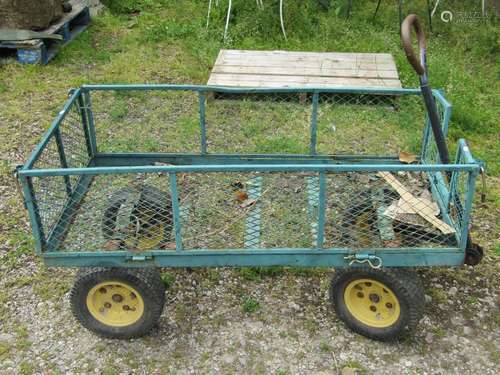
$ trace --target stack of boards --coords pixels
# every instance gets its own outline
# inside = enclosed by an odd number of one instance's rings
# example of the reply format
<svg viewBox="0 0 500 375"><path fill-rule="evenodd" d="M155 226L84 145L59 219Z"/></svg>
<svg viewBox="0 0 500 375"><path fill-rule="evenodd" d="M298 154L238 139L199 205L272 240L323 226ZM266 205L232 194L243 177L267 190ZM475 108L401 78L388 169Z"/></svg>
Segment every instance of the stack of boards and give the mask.
<svg viewBox="0 0 500 375"><path fill-rule="evenodd" d="M217 86L264 88L284 88L288 87L301 88L369 88L398 89L402 88L398 73L393 56L386 53L355 53L321 52L265 51L239 50L220 50L216 61L207 84Z"/></svg>

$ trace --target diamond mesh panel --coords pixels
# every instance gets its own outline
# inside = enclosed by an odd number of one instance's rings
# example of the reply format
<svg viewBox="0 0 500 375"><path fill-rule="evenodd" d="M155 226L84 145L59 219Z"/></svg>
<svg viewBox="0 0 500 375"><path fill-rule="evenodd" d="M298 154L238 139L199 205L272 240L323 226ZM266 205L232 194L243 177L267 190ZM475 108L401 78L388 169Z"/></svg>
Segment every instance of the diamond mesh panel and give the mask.
<svg viewBox="0 0 500 375"><path fill-rule="evenodd" d="M54 226L68 197L66 180L61 176L46 178L31 178L34 196L34 202L38 210L43 230L47 234ZM57 145L54 137L51 137L48 143L38 159L35 163L35 167L40 168L48 168L50 169L61 168Z"/></svg>
<svg viewBox="0 0 500 375"><path fill-rule="evenodd" d="M200 148L199 111L198 93L189 91L153 91L92 91L92 106L96 131L98 152L199 152Z"/></svg>
<svg viewBox="0 0 500 375"><path fill-rule="evenodd" d="M53 133L44 149L33 165L32 169L56 169L65 167L74 168L84 167L88 166L89 158L86 143L84 129L79 108L76 99L60 123L58 129L60 136L60 144L57 143L57 132ZM68 176L70 177L33 178L32 183L34 195L43 229L46 235L51 231L66 202L68 195L76 186L78 180L78 176ZM61 159L61 152L60 146L63 150L64 159Z"/></svg>
<svg viewBox="0 0 500 375"><path fill-rule="evenodd" d="M187 174L181 173L177 175L182 243L183 249L314 248L317 244L319 199L319 176L314 173L208 173ZM328 173L326 183L325 248L334 248L448 247L457 245L454 229L443 231L440 226L447 226L429 192L428 182L424 174L402 173L391 174L402 187L396 188L378 173ZM51 243L58 244L58 248L77 251L116 250L144 251L154 249L174 249L172 206L168 176L161 174L95 175L90 189L85 197L74 193L74 202L60 219L66 231L57 229ZM60 214L63 207L53 202L65 202L54 193L39 200L44 222L54 220L52 213ZM62 197L66 196L63 190L57 193ZM55 179L46 177L39 180Z"/></svg>
<svg viewBox="0 0 500 375"><path fill-rule="evenodd" d="M452 184L449 207L450 216L455 225L456 230L460 234L464 228L465 224L465 210L466 198L468 190L468 184L469 172L456 172L454 176L454 180ZM457 164L465 163L465 161L461 155L457 161Z"/></svg>
<svg viewBox="0 0 500 375"><path fill-rule="evenodd" d="M436 203L432 199L429 192L428 182L424 174L406 173L401 173L393 175L415 199L409 199L409 194L402 194L384 179L377 174L365 173L347 173L329 174L327 180L327 205L325 231L325 247L369 248L392 247L429 247L456 246L455 237L452 228L444 233L431 223L439 213Z"/></svg>
<svg viewBox="0 0 500 375"><path fill-rule="evenodd" d="M318 152L325 154L387 155L397 155L400 151L419 152L421 137L424 121L424 113L420 96L408 96L394 97L371 95L342 95L325 93L319 95L318 114Z"/></svg>
<svg viewBox="0 0 500 375"><path fill-rule="evenodd" d="M206 116L208 147L208 151L216 153L309 153L309 147L311 112L311 99L309 94L229 94L213 93L207 103Z"/></svg>
<svg viewBox="0 0 500 375"><path fill-rule="evenodd" d="M73 196L71 208L61 220L62 225L68 230L59 232L52 239L53 243L58 243L57 249L74 251L121 250L140 251L165 248L173 248L172 219L171 203L168 176L156 174L144 174L132 175L103 175L93 176L91 186L86 196L77 193Z"/></svg>
<svg viewBox="0 0 500 375"><path fill-rule="evenodd" d="M177 174L182 245L186 249L315 248L317 244L320 199L318 173L181 173ZM168 174L141 174L53 177L31 178L43 230L53 249L77 251L174 249L172 206ZM456 232L463 228L468 173L457 173L451 198L450 215L454 223L451 232L439 228L447 225L429 193L429 181L426 173L393 173L399 189L376 173L331 173L327 175L325 238L324 248L435 247L456 246ZM182 91L149 91L115 92L102 91L91 93L99 152L200 152L200 141L198 93ZM311 94L253 94L223 95L215 93L206 102L207 151L217 153L309 153L313 98ZM390 98L385 96L320 94L317 110L318 153L395 155L400 151L418 152L425 115L420 96L403 96ZM86 167L89 159L80 108L74 103L58 128L65 158L60 157L57 133L52 136L33 168ZM424 163L434 163L438 161L432 133L428 128ZM83 185L89 185L89 191L84 195ZM445 115L440 107L441 119Z"/></svg>
<svg viewBox="0 0 500 375"><path fill-rule="evenodd" d="M204 248L210 249L223 248L244 248L309 247L311 243L308 218L306 210L307 204L306 177L302 174L266 173L243 174L239 173L186 174L179 179L179 194L182 207L182 221L183 247L187 249Z"/></svg>

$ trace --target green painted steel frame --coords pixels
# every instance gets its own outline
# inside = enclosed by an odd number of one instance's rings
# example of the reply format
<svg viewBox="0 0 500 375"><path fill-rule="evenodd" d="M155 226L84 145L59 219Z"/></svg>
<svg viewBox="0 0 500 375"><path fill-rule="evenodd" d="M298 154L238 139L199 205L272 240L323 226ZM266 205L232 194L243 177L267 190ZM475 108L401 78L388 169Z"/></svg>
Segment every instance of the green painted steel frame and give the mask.
<svg viewBox="0 0 500 375"><path fill-rule="evenodd" d="M460 139L456 164L428 164L425 158L430 132L428 120L424 130L421 164L401 164L396 157L372 155L316 155L318 97L320 93L350 94L419 95L419 89L352 89L348 88L316 89L291 88L281 89L257 89L186 85L85 85L70 92L70 97L24 166L18 171L34 234L37 253L42 255L47 265L69 267L104 266L142 267L146 266L191 267L226 266L269 266L274 265L297 266L349 266L345 256L356 254L362 256L377 256L381 258L384 266L452 266L462 264L476 177L482 165L473 158L465 141ZM317 172L319 180L318 233L315 247L311 248L186 250L182 249L182 229L180 225L180 209L177 197L177 173L188 173L237 172ZM347 248L324 248L324 236L326 197L326 173L351 172L362 172L393 171L420 171L428 173L431 184L431 190L443 213L443 219L449 223L448 206L454 183L448 188L444 181L444 171L453 172L452 182L458 173L468 173L468 188L464 205L463 231L456 236L460 246L448 248L353 249ZM68 217L84 197L97 174L162 173L169 175L176 247L174 251L158 250L138 253L101 251L93 252L55 251L60 245L59 240L69 224ZM200 154L138 153L99 153L91 106L91 92L99 90L181 90L199 92ZM310 155L248 154L208 154L205 121L205 103L207 94L212 92L249 94L290 93L308 93L312 95ZM63 176L67 186L68 201L52 231L46 237L41 224L31 181L33 177ZM66 115L75 103L79 109L90 161L86 168L67 168L59 127ZM62 168L54 169L38 169L32 168L53 136L56 141ZM436 90L433 94L444 110L443 129L446 134L451 113L451 106L444 97L442 92ZM72 190L69 184L69 176L79 176L76 185ZM169 162L177 165L159 166L153 164L157 161Z"/></svg>

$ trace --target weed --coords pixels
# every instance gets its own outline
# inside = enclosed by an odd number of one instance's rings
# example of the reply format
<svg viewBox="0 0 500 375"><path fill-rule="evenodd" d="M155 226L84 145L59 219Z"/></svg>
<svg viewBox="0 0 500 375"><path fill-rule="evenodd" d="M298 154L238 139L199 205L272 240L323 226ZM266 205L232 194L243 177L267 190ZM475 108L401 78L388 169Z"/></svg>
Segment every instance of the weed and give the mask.
<svg viewBox="0 0 500 375"><path fill-rule="evenodd" d="M261 307L260 303L256 300L250 297L249 297L245 299L243 305L243 311L249 314L255 313L256 312L261 309Z"/></svg>
<svg viewBox="0 0 500 375"><path fill-rule="evenodd" d="M259 281L263 279L261 278L268 277L276 277L282 275L284 272L284 268L279 266L272 266L268 267L250 267L236 268L236 273L241 276L246 280L253 281Z"/></svg>
<svg viewBox="0 0 500 375"><path fill-rule="evenodd" d="M31 361L24 361L20 363L19 367L19 371L21 375L30 375L34 373L34 367Z"/></svg>
<svg viewBox="0 0 500 375"><path fill-rule="evenodd" d="M10 351L12 348L12 346L10 344L2 342L0 342L0 359L5 357Z"/></svg>
<svg viewBox="0 0 500 375"><path fill-rule="evenodd" d="M446 293L440 288L436 288L432 287L427 289L427 293L438 303L442 303L446 302L447 298Z"/></svg>
<svg viewBox="0 0 500 375"><path fill-rule="evenodd" d="M102 375L118 375L119 373L119 372L116 368L111 366L106 366L102 371Z"/></svg>
<svg viewBox="0 0 500 375"><path fill-rule="evenodd" d="M121 119L127 115L128 111L128 107L126 102L122 99L117 99L114 104L110 109L109 107L109 115L112 119L116 121Z"/></svg>
<svg viewBox="0 0 500 375"><path fill-rule="evenodd" d="M342 368L346 368L356 369L358 375L364 375L368 374L368 371L363 365L356 361L349 361L343 365Z"/></svg>
<svg viewBox="0 0 500 375"><path fill-rule="evenodd" d="M321 341L319 345L319 348L321 352L326 353L331 352L333 350L332 346L328 343L324 341Z"/></svg>
<svg viewBox="0 0 500 375"><path fill-rule="evenodd" d="M500 243L498 243L494 245L494 254L498 256L500 256Z"/></svg>
<svg viewBox="0 0 500 375"><path fill-rule="evenodd" d="M102 343L97 343L99 344L96 344L94 349L96 353L103 353L105 351L106 347L106 345Z"/></svg>
<svg viewBox="0 0 500 375"><path fill-rule="evenodd" d="M175 280L175 276L170 273L162 273L161 276L162 281L167 289L171 287L174 284Z"/></svg>
<svg viewBox="0 0 500 375"><path fill-rule="evenodd" d="M443 338L446 334L445 330L443 328L439 327L435 327L433 330L434 334L439 338Z"/></svg>

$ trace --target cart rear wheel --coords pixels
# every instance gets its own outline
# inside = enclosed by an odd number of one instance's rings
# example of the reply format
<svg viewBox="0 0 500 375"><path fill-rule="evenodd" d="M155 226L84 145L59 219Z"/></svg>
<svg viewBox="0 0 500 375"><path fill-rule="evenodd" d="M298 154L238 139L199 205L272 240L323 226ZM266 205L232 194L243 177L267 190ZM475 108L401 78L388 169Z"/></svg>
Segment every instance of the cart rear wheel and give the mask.
<svg viewBox="0 0 500 375"><path fill-rule="evenodd" d="M70 293L70 301L73 314L84 327L102 336L110 338L130 338L143 336L155 325L161 315L165 300L165 288L158 271L154 269L96 268L79 270Z"/></svg>
<svg viewBox="0 0 500 375"><path fill-rule="evenodd" d="M161 248L171 238L172 220L171 203L168 194L160 190L153 186L144 185L139 188L127 187L114 192L103 215L101 228L104 238L110 240L116 240L120 248L142 251Z"/></svg>
<svg viewBox="0 0 500 375"><path fill-rule="evenodd" d="M417 275L406 269L384 269L378 270L361 268L337 271L331 282L330 295L335 310L340 318L354 331L370 338L381 340L390 340L398 338L415 328L423 313L425 299L422 285Z"/></svg>

